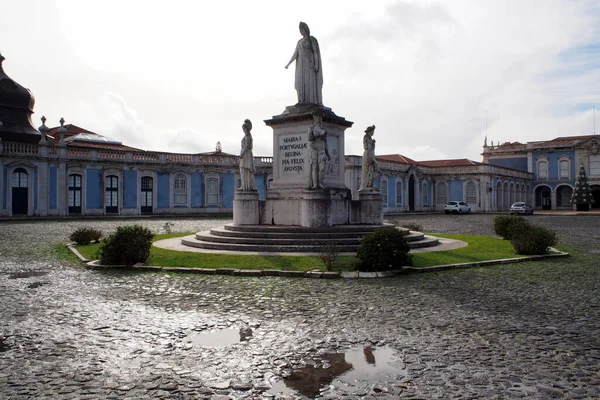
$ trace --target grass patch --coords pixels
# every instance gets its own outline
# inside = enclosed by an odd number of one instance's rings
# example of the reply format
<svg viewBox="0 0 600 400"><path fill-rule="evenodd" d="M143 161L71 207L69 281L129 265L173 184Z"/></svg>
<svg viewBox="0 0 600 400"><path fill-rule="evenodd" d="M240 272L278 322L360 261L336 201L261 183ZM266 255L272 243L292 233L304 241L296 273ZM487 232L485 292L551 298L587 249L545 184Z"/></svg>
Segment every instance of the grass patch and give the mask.
<svg viewBox="0 0 600 400"><path fill-rule="evenodd" d="M486 236L482 236L455 234L436 234L432 236L464 241L468 243L468 246L461 248L447 251L418 253L414 254L413 263L413 267L427 267L441 265L493 260L505 258L513 258L518 257L510 241Z"/></svg>
<svg viewBox="0 0 600 400"><path fill-rule="evenodd" d="M324 264L318 256L274 256L218 254L176 251L152 247L150 252L150 256L146 263L147 265L171 267L206 268L263 269L271 269L305 271L317 269L324 270ZM426 267L439 265L474 262L517 257L510 241L484 236L453 234L437 234L433 236L465 241L470 245L459 249L437 252L414 253L413 266L418 267ZM355 269L357 257L351 256L337 256L332 271L347 271ZM88 245L76 247L84 257L95 260L100 244L96 243ZM154 236L153 241L186 236L194 233L187 232L185 233L159 234Z"/></svg>

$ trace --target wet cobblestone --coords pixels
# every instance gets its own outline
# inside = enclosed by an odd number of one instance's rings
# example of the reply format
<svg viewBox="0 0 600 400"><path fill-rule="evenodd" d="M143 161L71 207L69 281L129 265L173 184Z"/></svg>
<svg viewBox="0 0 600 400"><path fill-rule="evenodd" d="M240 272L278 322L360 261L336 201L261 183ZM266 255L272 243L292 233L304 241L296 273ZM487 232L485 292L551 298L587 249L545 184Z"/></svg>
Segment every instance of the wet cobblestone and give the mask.
<svg viewBox="0 0 600 400"><path fill-rule="evenodd" d="M388 380L357 381L353 386L324 385L320 396L327 399L466 398L593 398L600 395L600 263L594 251L600 249L600 217L533 216L531 221L557 230L561 241L575 250L575 258L427 274L411 274L389 279L365 280L304 280L269 277L259 278L92 270L59 261L53 254L54 245L66 242L69 234L79 226L94 226L108 233L120 225L136 222L158 232L167 221L174 222L173 231L196 231L223 224L228 220L169 219L0 222L0 383L0 398L121 399L132 398L201 399L306 399L300 392L272 393L271 386L300 368L317 363L320 356L360 346L396 348L404 372ZM404 222L417 222L427 231L492 235L492 215L420 215L399 217ZM223 347L205 347L189 339L194 335L229 328L243 331L248 339Z"/></svg>

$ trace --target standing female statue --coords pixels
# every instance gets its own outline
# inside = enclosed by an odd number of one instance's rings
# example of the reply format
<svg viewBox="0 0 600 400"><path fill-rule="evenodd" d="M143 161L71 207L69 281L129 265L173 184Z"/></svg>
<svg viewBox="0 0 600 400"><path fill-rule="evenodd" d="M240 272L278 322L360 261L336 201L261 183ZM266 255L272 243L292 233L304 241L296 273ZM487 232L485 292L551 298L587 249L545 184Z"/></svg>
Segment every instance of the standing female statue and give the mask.
<svg viewBox="0 0 600 400"><path fill-rule="evenodd" d="M308 103L320 105L323 105L322 98L322 87L323 83L322 66L319 45L316 39L310 35L310 31L308 25L301 21L299 25L300 32L303 37L298 42L295 51L285 68L287 69L292 62L296 61L295 82L295 88L297 92L298 100L298 104L304 104Z"/></svg>
<svg viewBox="0 0 600 400"><path fill-rule="evenodd" d="M308 189L313 189L324 188L325 165L330 158L327 142L327 132L322 125L323 112L319 108L315 108L312 112L313 120L312 126L308 128L309 154L309 166L310 168Z"/></svg>
<svg viewBox="0 0 600 400"><path fill-rule="evenodd" d="M365 130L365 134L363 138L363 144L364 150L362 160L362 171L361 184L358 192L367 191L373 191L377 190L374 184L376 178L379 171L379 167L375 155L375 145L376 141L372 138L375 128L374 124Z"/></svg>
<svg viewBox="0 0 600 400"><path fill-rule="evenodd" d="M246 119L242 126L245 135L241 142L240 164L239 162L240 170L241 185L239 190L257 190L256 186L254 173L255 171L254 161L252 149L253 149L253 139L251 133L252 125L250 120Z"/></svg>

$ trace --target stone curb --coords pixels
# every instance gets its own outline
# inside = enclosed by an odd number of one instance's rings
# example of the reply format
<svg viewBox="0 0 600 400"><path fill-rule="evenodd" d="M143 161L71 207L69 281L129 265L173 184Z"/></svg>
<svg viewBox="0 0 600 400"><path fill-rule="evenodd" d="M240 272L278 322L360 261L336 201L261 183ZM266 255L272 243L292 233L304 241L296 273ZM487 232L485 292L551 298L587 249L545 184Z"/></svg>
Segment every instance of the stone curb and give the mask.
<svg viewBox="0 0 600 400"><path fill-rule="evenodd" d="M428 267L416 268L418 267L403 267L404 270L411 272L434 272L452 269L459 269L475 267L481 267L506 264L518 263L530 261L536 261L544 259L569 256L569 253L559 251L553 248L548 249L552 254L526 256L520 257L475 262L467 263L450 264Z"/></svg>
<svg viewBox="0 0 600 400"><path fill-rule="evenodd" d="M367 272L350 271L338 272L325 272L317 270L309 271L276 270L272 269L260 270L252 270L225 268L197 268L175 267L148 266L142 263L136 264L130 267L138 270L153 271L166 271L184 273L259 277L266 276L295 277L300 277L316 279L337 279L341 278L350 279L367 279L391 277L402 273L411 272L435 272L453 269L459 269L517 263L552 258L569 256L569 253L559 251L553 248L549 248L551 254L537 255L466 263L450 264L421 268L406 266L399 270L389 271ZM98 269L127 268L129 267L124 265L114 266L100 265L98 260L91 261L82 256L74 247L72 243L66 246L90 268Z"/></svg>

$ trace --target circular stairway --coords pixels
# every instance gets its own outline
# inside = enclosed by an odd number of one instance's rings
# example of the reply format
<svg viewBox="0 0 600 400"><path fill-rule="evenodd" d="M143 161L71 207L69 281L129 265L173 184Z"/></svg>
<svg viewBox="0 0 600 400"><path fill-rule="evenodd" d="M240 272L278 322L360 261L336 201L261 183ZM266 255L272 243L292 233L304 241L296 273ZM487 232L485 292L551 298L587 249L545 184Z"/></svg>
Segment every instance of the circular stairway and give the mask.
<svg viewBox="0 0 600 400"><path fill-rule="evenodd" d="M296 226L264 225L229 225L200 232L182 239L181 243L186 246L215 250L244 252L301 253L319 253L327 250L331 244L335 247L335 251L342 253L356 253L358 249L361 238L377 229L398 229L405 235L412 249L435 246L439 244L439 239L418 232L410 231L405 228L397 228L392 224L376 225L341 225L324 228L308 228Z"/></svg>

